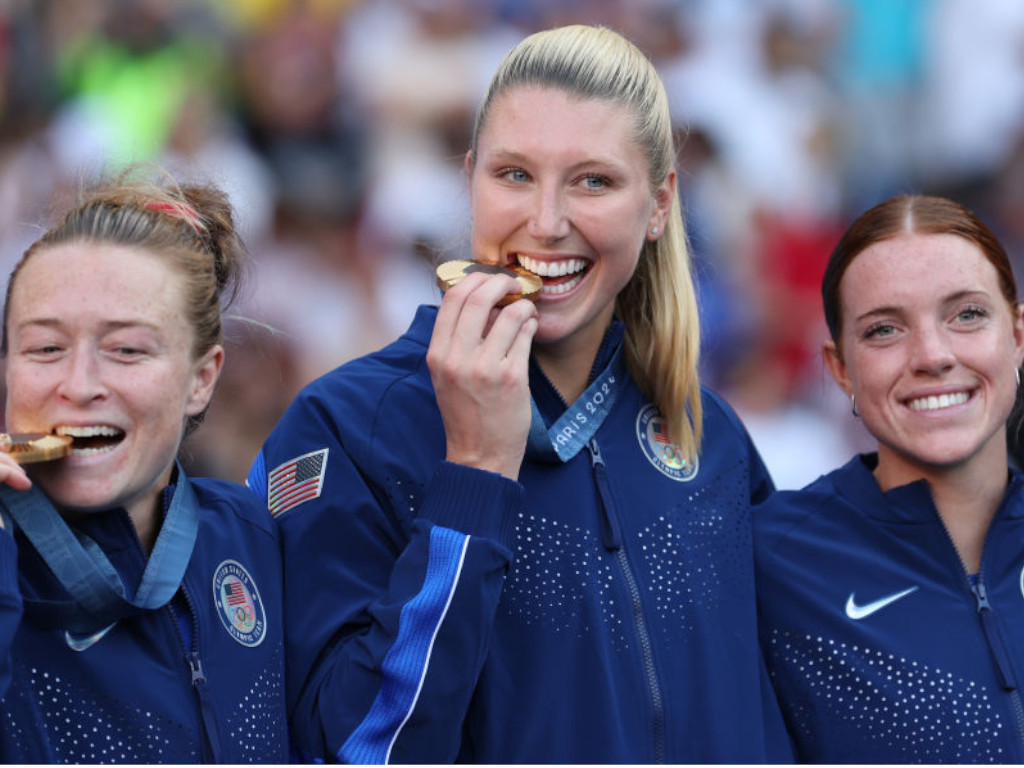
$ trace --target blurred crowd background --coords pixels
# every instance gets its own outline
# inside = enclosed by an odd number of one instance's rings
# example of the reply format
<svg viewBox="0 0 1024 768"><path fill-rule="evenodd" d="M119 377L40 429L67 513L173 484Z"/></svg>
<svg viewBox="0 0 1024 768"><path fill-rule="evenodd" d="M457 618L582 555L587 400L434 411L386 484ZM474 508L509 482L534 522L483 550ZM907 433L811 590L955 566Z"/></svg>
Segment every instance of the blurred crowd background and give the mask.
<svg viewBox="0 0 1024 768"><path fill-rule="evenodd" d="M744 419L780 487L799 487L867 445L866 435L822 367L820 351L825 335L818 289L823 266L842 228L869 206L901 191L946 194L972 207L997 231L1024 276L1024 1L1012 0L0 0L0 270L6 276L25 248L88 180L129 163L153 163L183 179L214 180L230 192L254 263L248 287L230 325L227 368L206 424L188 441L186 459L193 471L241 481L266 434L303 383L349 359L377 348L403 332L418 303L439 301L432 268L438 259L467 256L468 206L462 162L477 105L499 59L525 34L541 28L573 22L609 24L628 36L654 60L667 84L679 135L680 185L701 294L704 380L730 400Z"/></svg>

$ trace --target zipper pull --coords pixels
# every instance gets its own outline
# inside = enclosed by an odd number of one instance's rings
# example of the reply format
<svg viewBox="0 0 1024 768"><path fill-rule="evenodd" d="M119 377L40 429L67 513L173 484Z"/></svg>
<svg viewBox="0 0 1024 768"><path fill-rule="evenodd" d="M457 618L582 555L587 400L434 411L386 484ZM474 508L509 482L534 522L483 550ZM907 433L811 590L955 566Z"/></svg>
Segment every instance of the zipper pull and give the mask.
<svg viewBox="0 0 1024 768"><path fill-rule="evenodd" d="M986 589L980 577L978 581L972 584L971 590L975 597L978 613L982 626L982 630L990 650L999 679L1000 685L1004 691L1015 691L1017 687L1012 662L1006 648L998 622L988 598Z"/></svg>
<svg viewBox="0 0 1024 768"><path fill-rule="evenodd" d="M188 655L187 659L191 672L191 683L196 686L206 681L202 668L201 660L198 653L193 652Z"/></svg>
<svg viewBox="0 0 1024 768"><path fill-rule="evenodd" d="M591 439L586 445L592 461L592 466L598 491L601 510L602 537L605 548L609 551L618 551L622 546L621 531L611 503L610 491L607 486L607 472L605 464L595 439Z"/></svg>
<svg viewBox="0 0 1024 768"><path fill-rule="evenodd" d="M983 611L991 611L991 606L988 600L986 588L980 580L974 583L973 582L971 589L976 599L977 609L979 613Z"/></svg>
<svg viewBox="0 0 1024 768"><path fill-rule="evenodd" d="M225 760L226 756L219 737L219 731L209 688L203 671L200 657L198 652L193 651L186 656L191 673L191 681L198 698L205 737L202 749L204 762L212 762L216 763L231 762Z"/></svg>

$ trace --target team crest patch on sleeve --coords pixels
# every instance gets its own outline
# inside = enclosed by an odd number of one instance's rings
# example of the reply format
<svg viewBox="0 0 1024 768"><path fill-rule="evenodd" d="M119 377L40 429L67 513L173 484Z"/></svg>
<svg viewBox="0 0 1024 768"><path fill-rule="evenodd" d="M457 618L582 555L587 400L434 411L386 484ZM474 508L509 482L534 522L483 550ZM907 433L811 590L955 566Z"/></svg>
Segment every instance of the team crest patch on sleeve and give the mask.
<svg viewBox="0 0 1024 768"><path fill-rule="evenodd" d="M655 404L647 404L638 414L636 425L637 438L643 452L651 464L666 476L676 481L685 482L691 481L696 477L699 470L699 460L695 459L692 463L686 461L680 448L669 440L666 422Z"/></svg>
<svg viewBox="0 0 1024 768"><path fill-rule="evenodd" d="M259 646L266 634L266 613L256 585L247 570L235 560L225 560L217 566L213 579L213 590L214 602L223 625L232 638L242 645L249 647Z"/></svg>
<svg viewBox="0 0 1024 768"><path fill-rule="evenodd" d="M325 448L302 455L282 464L270 472L268 477L267 500L268 508L274 518L305 502L319 497L322 491L329 449Z"/></svg>

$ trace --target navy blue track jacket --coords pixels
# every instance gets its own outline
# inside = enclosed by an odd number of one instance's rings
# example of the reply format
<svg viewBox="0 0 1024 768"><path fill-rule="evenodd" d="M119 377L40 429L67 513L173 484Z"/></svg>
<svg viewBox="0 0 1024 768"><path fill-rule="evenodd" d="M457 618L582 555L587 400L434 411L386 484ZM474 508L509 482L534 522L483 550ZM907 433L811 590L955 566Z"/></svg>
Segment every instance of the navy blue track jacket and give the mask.
<svg viewBox="0 0 1024 768"><path fill-rule="evenodd" d="M1011 472L1005 496L988 530L978 575L968 575L935 507L926 480L882 492L872 474L878 456L866 453L800 491L779 492L755 510L758 591L766 656L801 760L816 763L1024 763L1024 713L1020 687L1024 680L1024 491L1021 474Z"/></svg>
<svg viewBox="0 0 1024 768"><path fill-rule="evenodd" d="M22 596L66 596L20 531L0 530L0 760L4 763L280 763L289 760L286 722L279 538L271 518L250 490L221 480L191 479L200 509L198 536L177 599L170 604L123 619L106 632L83 636L38 626L22 614ZM113 510L80 518L73 527L98 543L128 585L137 584L148 561L125 510Z"/></svg>
<svg viewBox="0 0 1024 768"><path fill-rule="evenodd" d="M446 463L444 433L425 359L437 308L421 307L407 335L377 353L344 365L306 387L271 435L250 474L249 485L264 494L281 527L285 556L290 718L298 748L311 758L352 762L650 763L655 762L754 762L788 758L788 747L757 644L750 504L772 490L769 476L740 422L719 398L705 391L705 439L698 465L680 468L674 448L661 437L659 415L630 378L589 447L564 464L526 458L517 484L496 474Z"/></svg>

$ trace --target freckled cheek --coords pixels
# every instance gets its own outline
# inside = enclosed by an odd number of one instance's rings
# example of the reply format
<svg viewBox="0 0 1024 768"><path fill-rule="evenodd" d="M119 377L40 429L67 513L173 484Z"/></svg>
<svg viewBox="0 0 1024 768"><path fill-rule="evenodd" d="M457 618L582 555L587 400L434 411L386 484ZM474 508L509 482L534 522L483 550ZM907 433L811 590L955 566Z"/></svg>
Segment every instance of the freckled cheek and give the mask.
<svg viewBox="0 0 1024 768"><path fill-rule="evenodd" d="M8 404L28 403L42 399L55 391L59 384L60 377L55 375L55 371L44 368L25 368L10 366L7 372L6 380Z"/></svg>
<svg viewBox="0 0 1024 768"><path fill-rule="evenodd" d="M38 416L52 399L55 388L47 382L33 380L27 377L7 375L7 392L5 412L5 422L7 431L34 431L40 427L36 423Z"/></svg>
<svg viewBox="0 0 1024 768"><path fill-rule="evenodd" d="M848 370L853 386L853 392L858 396L858 408L861 408L861 401L865 407L872 401L886 400L894 386L898 384L903 369L901 365L882 356L868 356L855 355L849 359Z"/></svg>

